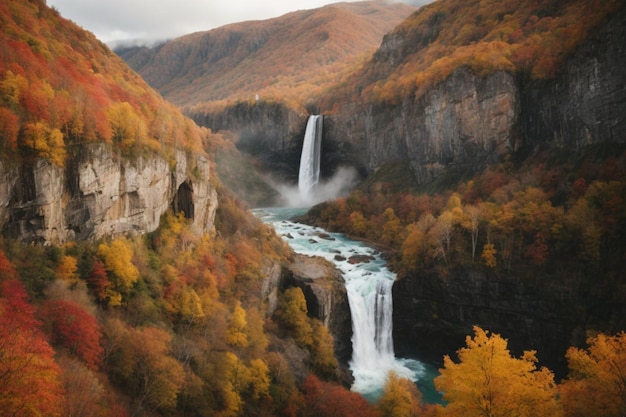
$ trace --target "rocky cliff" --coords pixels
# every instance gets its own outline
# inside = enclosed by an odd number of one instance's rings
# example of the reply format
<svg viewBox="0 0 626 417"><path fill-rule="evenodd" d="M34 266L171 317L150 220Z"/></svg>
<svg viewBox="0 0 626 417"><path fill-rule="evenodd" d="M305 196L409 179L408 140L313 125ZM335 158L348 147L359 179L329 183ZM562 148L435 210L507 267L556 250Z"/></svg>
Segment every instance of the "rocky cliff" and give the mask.
<svg viewBox="0 0 626 417"><path fill-rule="evenodd" d="M324 259L298 254L294 254L292 261L282 267L278 262L268 263L264 269L264 280L261 291L262 297L267 303L266 317L272 316L277 309L279 293L290 287L296 287L302 290L306 300L309 315L320 320L329 329L334 341L335 355L340 364L336 378L349 386L353 380L347 365L352 355L352 329L350 309L346 291L341 273ZM284 352L289 359L292 367L302 382L308 374L308 354L292 341L284 340L275 340L276 348Z"/></svg>
<svg viewBox="0 0 626 417"><path fill-rule="evenodd" d="M301 288L307 302L307 307L310 315L321 320L330 331L333 336L335 344L335 353L341 364L346 365L352 354L352 346L351 342L352 330L350 309L346 291L341 273L324 259L296 254L294 260L284 272L283 287L293 286Z"/></svg>
<svg viewBox="0 0 626 417"><path fill-rule="evenodd" d="M540 290L510 277L500 277L476 271L456 270L444 278L434 274L422 273L399 280L394 285L394 342L398 355L417 356L438 363L444 354L452 355L465 344L465 337L471 333L474 325L484 326L489 331L500 334L509 341L509 347L515 355L520 355L523 350L536 349L541 363L563 376L566 368L564 356L567 348L573 344L583 342L585 337L584 331L575 326L584 322L582 318L576 321L571 306L580 305L572 291L563 288L557 289L544 288Z"/></svg>
<svg viewBox="0 0 626 417"><path fill-rule="evenodd" d="M453 73L447 80L431 89L428 93L418 98L407 96L399 106L371 105L364 108L352 107L349 111L330 117L336 130L328 132L329 139L339 142L348 141L352 149L359 149L358 160L370 173L389 161L409 159L416 182L425 183L430 181L445 168L454 164L468 164L510 151L514 145L514 133L519 114L519 93L514 76L505 72L497 72L485 77L479 77L466 68L461 68Z"/></svg>
<svg viewBox="0 0 626 417"><path fill-rule="evenodd" d="M173 168L161 155L147 154L131 159L122 157L106 144L82 145L74 154L66 168L61 168L43 159L17 166L7 160L0 163L0 228L3 234L29 243L58 244L73 240L94 239L131 233L145 233L155 230L159 224L160 216L170 207L193 220L193 228L199 232L211 231L217 205L217 194L209 181L209 162L204 156L188 154L181 150L175 152Z"/></svg>
<svg viewBox="0 0 626 417"><path fill-rule="evenodd" d="M548 141L557 146L566 146L576 149L593 143L626 142L626 70L626 9L623 7L610 18L607 24L593 33L567 62L563 71L553 80L528 82L520 81L519 88L522 92L520 113L522 139L524 144L536 146Z"/></svg>
<svg viewBox="0 0 626 417"><path fill-rule="evenodd" d="M339 143L348 142L358 151L357 160L370 172L390 161L408 159L416 182L422 184L431 181L447 167L463 164L478 166L482 163L492 161L513 150L543 146L567 146L575 148L594 143L625 140L626 122L626 75L623 69L626 65L625 39L626 13L623 9L610 18L607 24L597 29L578 48L555 78L547 80L530 80L527 74L502 71L483 76L478 75L466 67L458 68L444 81L432 87L421 96L405 95L398 104L347 105L337 114L332 116L334 130L328 132L328 138ZM386 44L397 42L395 37L386 37L377 55L379 60L384 51L397 51L397 46Z"/></svg>
<svg viewBox="0 0 626 417"><path fill-rule="evenodd" d="M228 130L236 135L237 147L257 161L261 170L265 173L270 172L277 177L283 179L296 178L297 174L304 131L307 120L307 115L279 103L270 103L262 101L254 103L241 102L216 112L192 113L187 114L199 125L208 126L214 131Z"/></svg>

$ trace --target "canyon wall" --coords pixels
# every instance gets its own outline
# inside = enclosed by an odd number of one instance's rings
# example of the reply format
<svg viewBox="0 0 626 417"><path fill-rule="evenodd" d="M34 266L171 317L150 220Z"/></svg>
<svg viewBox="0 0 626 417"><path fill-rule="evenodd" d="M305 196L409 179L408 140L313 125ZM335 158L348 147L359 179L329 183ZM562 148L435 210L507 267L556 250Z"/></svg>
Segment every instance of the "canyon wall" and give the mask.
<svg viewBox="0 0 626 417"><path fill-rule="evenodd" d="M431 181L444 169L452 165L476 163L510 151L515 145L515 129L519 116L519 93L514 76L505 72L497 72L486 77L479 77L466 68L457 70L446 80L421 97L406 97L399 106L371 105L365 108L352 107L347 111L330 117L334 130L328 132L328 138L337 142L348 141L352 149L358 149L358 164L370 172L391 161L408 159L416 182L421 184Z"/></svg>
<svg viewBox="0 0 626 417"><path fill-rule="evenodd" d="M416 183L423 184L431 181L446 168L465 164L478 167L487 162L496 161L508 152L523 148L533 149L539 146L567 146L576 149L588 144L606 142L624 142L626 138L626 74L623 69L626 65L626 13L623 8L603 26L594 31L568 60L555 78L547 80L531 80L527 74L519 73L498 72L485 76L478 76L465 67L458 68L444 81L434 86L420 96L406 95L398 104L378 103L363 104L345 103L340 112L328 117L332 122L325 138L340 144L347 143L356 151L355 159L370 173L390 161L408 160ZM390 55L399 48L397 39L388 35L376 56Z"/></svg>
<svg viewBox="0 0 626 417"><path fill-rule="evenodd" d="M160 155L148 154L129 159L122 157L105 144L88 144L75 150L66 167L61 168L43 159L17 166L9 161L0 161L0 228L3 234L27 243L58 244L73 240L94 239L131 233L144 233L152 231L158 227L161 215L170 207L176 212L182 212L193 221L193 229L200 233L212 230L217 204L217 194L209 180L209 162L204 156L188 154L180 149L175 152L172 165Z"/></svg>
<svg viewBox="0 0 626 417"><path fill-rule="evenodd" d="M445 278L433 273L419 273L397 281L394 285L394 341L397 354L408 356L418 355L421 359L440 364L444 354L454 356L457 349L465 346L465 336L473 334L473 325L479 325L506 338L513 355L520 356L524 350L536 349L542 366L547 366L561 376L566 372L565 351L570 345L585 342L584 319L573 307L581 304L573 290L565 288L549 288L549 277L545 285L538 287L511 277L496 276L485 272L453 270Z"/></svg>

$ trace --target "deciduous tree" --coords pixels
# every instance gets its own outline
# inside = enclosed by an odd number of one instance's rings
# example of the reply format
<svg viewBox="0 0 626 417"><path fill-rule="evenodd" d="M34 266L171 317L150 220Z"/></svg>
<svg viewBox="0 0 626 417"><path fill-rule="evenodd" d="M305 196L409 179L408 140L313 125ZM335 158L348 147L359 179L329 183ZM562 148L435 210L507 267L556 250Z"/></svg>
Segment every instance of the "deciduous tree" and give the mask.
<svg viewBox="0 0 626 417"><path fill-rule="evenodd" d="M421 395L412 381L402 378L392 371L388 376L385 384L383 388L383 392L377 403L377 405L382 417L417 417L421 411Z"/></svg>
<svg viewBox="0 0 626 417"><path fill-rule="evenodd" d="M443 410L446 416L484 417L531 416L559 416L564 414L557 400L557 389L552 372L545 368L537 369L536 365L537 359L534 351L527 351L519 358L512 357L507 348L507 341L497 334L488 335L486 331L478 327L474 327L474 337L467 336L466 341L467 346L458 350L459 363L454 363L448 355L444 356L444 366L440 371L440 376L435 379L435 387L444 393L442 398L448 403Z"/></svg>
<svg viewBox="0 0 626 417"><path fill-rule="evenodd" d="M86 366L93 370L97 370L101 363L103 350L100 342L102 335L98 324L94 316L79 305L71 301L57 300L48 300L43 305L41 311L41 315L49 327L50 335L54 345L66 349L70 353L76 356L86 364Z"/></svg>
<svg viewBox="0 0 626 417"><path fill-rule="evenodd" d="M568 350L566 356L568 360L569 372L568 378L560 386L562 401L566 416L571 417L595 416L600 417L618 417L626 414L626 333L622 331L613 337L602 333L587 339L588 349L581 349L573 347Z"/></svg>
<svg viewBox="0 0 626 417"><path fill-rule="evenodd" d="M60 379L60 370L54 359L54 352L40 330L41 323L35 318L33 307L28 303L26 291L21 283L15 279L0 281L0 415L16 417L59 416L63 395Z"/></svg>

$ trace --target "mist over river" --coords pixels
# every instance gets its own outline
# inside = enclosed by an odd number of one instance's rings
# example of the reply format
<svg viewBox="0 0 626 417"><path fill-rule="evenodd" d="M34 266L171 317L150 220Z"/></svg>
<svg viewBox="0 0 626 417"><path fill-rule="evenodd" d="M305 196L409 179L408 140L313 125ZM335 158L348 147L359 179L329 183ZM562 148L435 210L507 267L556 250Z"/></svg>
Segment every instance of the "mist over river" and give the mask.
<svg viewBox="0 0 626 417"><path fill-rule="evenodd" d="M353 355L349 364L355 380L351 390L360 393L370 400L377 399L390 371L415 382L423 393L425 402L439 402L440 398L433 385L432 381L438 372L435 368L414 359L396 358L394 353L392 331L393 302L390 290L397 276L387 268L385 261L377 250L359 241L352 240L341 234L328 232L320 228L293 222L289 220L306 213L307 208L261 208L253 210L254 214L266 223L272 225L276 231L297 253L324 258L332 263L341 271L344 278L351 310Z"/></svg>

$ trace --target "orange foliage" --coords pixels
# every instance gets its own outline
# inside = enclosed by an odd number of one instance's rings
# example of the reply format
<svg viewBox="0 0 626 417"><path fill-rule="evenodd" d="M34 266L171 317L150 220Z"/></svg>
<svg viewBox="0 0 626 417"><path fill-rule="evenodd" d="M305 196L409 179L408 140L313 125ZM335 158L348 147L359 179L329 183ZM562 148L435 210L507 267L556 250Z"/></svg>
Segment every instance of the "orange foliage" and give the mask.
<svg viewBox="0 0 626 417"><path fill-rule="evenodd" d="M353 102L356 90L360 100L396 104L404 97L413 95L420 96L433 86L445 80L452 72L461 67L467 67L480 76L498 71L519 72L536 79L552 78L560 68L564 61L587 35L621 5L617 0L568 1L562 0L552 0L548 2L537 0L510 1L484 0L469 2L461 0L441 0L424 6L408 18L386 37L402 42L400 56L390 60L381 49L377 56L347 81L343 81L329 91L324 101L324 108L331 108L338 102Z"/></svg>
<svg viewBox="0 0 626 417"><path fill-rule="evenodd" d="M186 119L172 106L168 104L136 74L129 70L123 62L91 34L59 16L57 12L40 1L14 1L0 4L0 19L2 26L0 37L0 136L4 141L3 151L10 153L16 150L17 144L28 148L35 156L45 158L63 167L67 143L92 141L111 141L111 131L119 146L126 147L139 141L153 149L176 146L202 152L202 138L206 133ZM121 120L115 113L105 110L124 104L135 110L127 114L128 120ZM158 116L166 116L167 122L158 122L165 128L149 137L147 126L154 124L158 108Z"/></svg>
<svg viewBox="0 0 626 417"><path fill-rule="evenodd" d="M313 417L349 417L353 416L366 417L373 417L377 416L376 410L360 394L354 393L342 386L327 382L320 381L316 376L310 374L304 382L303 389L305 397L306 405L305 415Z"/></svg>
<svg viewBox="0 0 626 417"><path fill-rule="evenodd" d="M626 411L626 393L624 389L626 382L626 333L623 331L614 336L610 336L602 333L587 339L588 349L569 348L566 355L570 371L568 379L562 382L560 389L566 416L573 417L594 415L600 417L622 416Z"/></svg>
<svg viewBox="0 0 626 417"><path fill-rule="evenodd" d="M63 393L60 383L60 371L54 360L54 352L40 330L40 322L35 319L33 307L28 303L26 291L21 283L15 279L4 278L0 283L0 376L0 408L2 415L24 417L43 415L50 416L59 416Z"/></svg>

